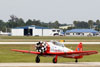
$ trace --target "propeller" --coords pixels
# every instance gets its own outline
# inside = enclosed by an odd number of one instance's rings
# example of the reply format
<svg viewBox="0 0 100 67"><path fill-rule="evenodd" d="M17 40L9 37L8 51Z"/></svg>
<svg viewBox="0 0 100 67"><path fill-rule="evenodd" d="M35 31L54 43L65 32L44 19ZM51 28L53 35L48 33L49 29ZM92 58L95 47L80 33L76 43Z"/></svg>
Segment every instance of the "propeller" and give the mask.
<svg viewBox="0 0 100 67"><path fill-rule="evenodd" d="M39 52L44 53L46 50L46 43L41 41L39 41L36 45L36 50Z"/></svg>

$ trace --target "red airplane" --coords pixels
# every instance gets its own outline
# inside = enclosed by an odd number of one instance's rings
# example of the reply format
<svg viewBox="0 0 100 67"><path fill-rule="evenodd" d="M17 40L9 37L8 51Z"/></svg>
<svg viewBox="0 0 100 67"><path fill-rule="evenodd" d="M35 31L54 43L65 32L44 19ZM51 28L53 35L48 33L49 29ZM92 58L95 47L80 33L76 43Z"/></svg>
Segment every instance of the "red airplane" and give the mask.
<svg viewBox="0 0 100 67"><path fill-rule="evenodd" d="M60 56L66 58L71 58L75 59L75 62L78 62L78 59L83 58L83 56L94 54L97 54L99 52L95 51L83 51L82 43L80 43L74 51L64 46L65 45L61 43L56 41L51 41L53 42L38 42L36 45L36 50L38 51L34 51L22 50L12 49L12 51L20 52L24 53L37 54L35 61L37 63L41 62L40 61L40 58L38 57L43 56L54 56L53 60L52 61L53 63L57 63L57 57Z"/></svg>

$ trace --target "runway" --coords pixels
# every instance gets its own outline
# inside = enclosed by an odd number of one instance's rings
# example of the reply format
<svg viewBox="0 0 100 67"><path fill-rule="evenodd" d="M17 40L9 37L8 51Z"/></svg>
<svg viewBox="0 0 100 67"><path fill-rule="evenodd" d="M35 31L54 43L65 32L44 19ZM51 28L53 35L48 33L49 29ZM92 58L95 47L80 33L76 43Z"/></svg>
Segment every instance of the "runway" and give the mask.
<svg viewBox="0 0 100 67"><path fill-rule="evenodd" d="M100 62L77 62L79 63L71 62L67 62L65 63L55 63L57 64L49 63L0 63L0 67L100 67Z"/></svg>
<svg viewBox="0 0 100 67"><path fill-rule="evenodd" d="M29 44L36 44L38 42L0 42L0 44L24 44L22 45ZM100 42L82 42L84 44L100 44ZM80 42L63 42L63 44L79 44Z"/></svg>

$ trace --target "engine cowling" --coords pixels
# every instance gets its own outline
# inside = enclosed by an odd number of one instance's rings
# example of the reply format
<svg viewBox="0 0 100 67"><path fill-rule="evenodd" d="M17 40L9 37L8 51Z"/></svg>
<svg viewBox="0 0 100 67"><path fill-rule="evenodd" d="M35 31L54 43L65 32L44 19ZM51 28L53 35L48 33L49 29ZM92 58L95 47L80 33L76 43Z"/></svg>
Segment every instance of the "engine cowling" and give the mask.
<svg viewBox="0 0 100 67"><path fill-rule="evenodd" d="M44 53L47 49L46 48L47 46L45 42L38 42L36 45L36 50L39 52Z"/></svg>

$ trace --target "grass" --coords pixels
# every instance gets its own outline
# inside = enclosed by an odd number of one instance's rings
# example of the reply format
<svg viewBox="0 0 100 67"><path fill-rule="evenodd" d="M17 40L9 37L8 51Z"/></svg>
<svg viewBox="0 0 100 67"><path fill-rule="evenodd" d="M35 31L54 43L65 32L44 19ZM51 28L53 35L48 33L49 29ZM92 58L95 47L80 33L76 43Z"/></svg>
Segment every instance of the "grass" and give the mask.
<svg viewBox="0 0 100 67"><path fill-rule="evenodd" d="M78 37L73 36L75 37L71 36L0 36L0 39L100 39L100 37L79 37L77 36Z"/></svg>
<svg viewBox="0 0 100 67"><path fill-rule="evenodd" d="M23 53L15 52L11 51L11 49L15 49L30 50L35 50L34 47L35 49L34 45L0 45L0 62L6 62L4 63L8 62L6 63L15 62L34 62L36 55ZM86 56L82 59L79 59L80 62L100 62L100 54L96 54L94 55ZM98 50L96 51L100 52L100 44L98 45L83 45L84 50ZM58 61L59 63L62 62L73 62L76 60L67 58L58 57ZM41 62L52 62L53 57L39 57L41 58ZM65 45L69 48L72 48L74 51L77 45Z"/></svg>
<svg viewBox="0 0 100 67"><path fill-rule="evenodd" d="M76 41L74 42L79 41L83 41L90 42L88 41L92 42L90 41L100 42L100 37L73 37L69 36L71 37L67 36L42 36L44 37L40 36L42 37L30 36L0 36L0 42L4 42L11 41L9 42L17 41L15 42L19 41L17 42L24 41L22 42L29 41L27 42L38 41L43 40L44 41L57 40L61 40L70 41L68 42L73 41L71 42Z"/></svg>

